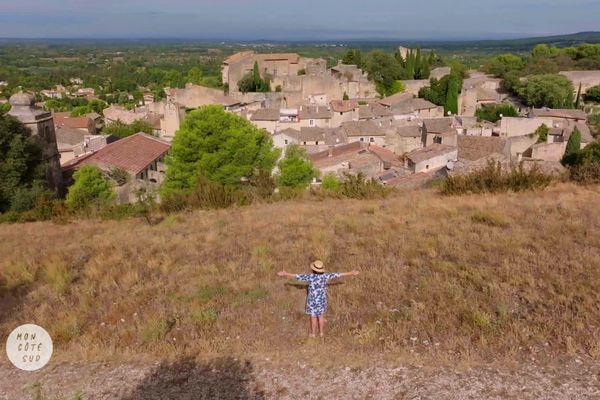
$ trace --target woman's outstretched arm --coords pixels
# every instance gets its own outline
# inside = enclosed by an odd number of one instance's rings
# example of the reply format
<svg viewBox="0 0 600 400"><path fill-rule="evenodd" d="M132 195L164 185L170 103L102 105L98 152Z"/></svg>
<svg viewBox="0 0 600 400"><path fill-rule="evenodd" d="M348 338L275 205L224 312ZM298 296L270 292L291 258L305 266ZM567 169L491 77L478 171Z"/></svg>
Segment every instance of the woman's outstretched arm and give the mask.
<svg viewBox="0 0 600 400"><path fill-rule="evenodd" d="M293 274L286 271L281 271L276 274L280 277L284 277L295 278L296 276L296 274Z"/></svg>
<svg viewBox="0 0 600 400"><path fill-rule="evenodd" d="M356 276L360 274L360 272L355 270L354 271L342 273L339 273L340 278L341 277L350 276Z"/></svg>

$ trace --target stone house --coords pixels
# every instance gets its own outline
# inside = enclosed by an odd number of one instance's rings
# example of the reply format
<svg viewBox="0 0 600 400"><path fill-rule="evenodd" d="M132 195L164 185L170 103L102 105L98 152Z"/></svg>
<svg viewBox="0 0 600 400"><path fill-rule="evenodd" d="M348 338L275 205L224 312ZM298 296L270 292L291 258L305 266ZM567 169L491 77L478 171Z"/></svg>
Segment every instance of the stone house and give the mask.
<svg viewBox="0 0 600 400"><path fill-rule="evenodd" d="M422 88L427 87L431 84L429 80L402 80L402 82L405 88L405 92L408 93L412 94L414 96L418 96L419 92Z"/></svg>
<svg viewBox="0 0 600 400"><path fill-rule="evenodd" d="M435 143L442 144L455 147L457 144L457 139L458 133L457 129L459 125L454 117L444 117L442 118L436 118L423 120L423 142L425 147L430 146Z"/></svg>
<svg viewBox="0 0 600 400"><path fill-rule="evenodd" d="M152 136L141 133L136 134L109 144L97 151L76 159L64 166L64 172L70 174L75 170L84 165L93 165L97 167L110 177L115 170L125 171L128 176L127 182L117 182L115 190L121 203L136 202L136 191L141 187L155 189L164 181L166 169L164 162L165 157L170 149L170 144Z"/></svg>
<svg viewBox="0 0 600 400"><path fill-rule="evenodd" d="M354 100L335 100L330 102L330 107L333 113L331 122L331 126L336 127L341 126L343 122L354 121L359 120L359 109L360 107L358 101Z"/></svg>
<svg viewBox="0 0 600 400"><path fill-rule="evenodd" d="M423 137L422 128L418 125L406 125L408 126L395 127L387 129L386 138L385 140L388 148L392 150L395 154L400 156L423 147Z"/></svg>
<svg viewBox="0 0 600 400"><path fill-rule="evenodd" d="M479 75L464 80L462 90L459 96L459 115L474 116L477 109L484 104L489 104L500 103L508 96L501 92L501 86L502 80L500 79L485 75Z"/></svg>
<svg viewBox="0 0 600 400"><path fill-rule="evenodd" d="M300 106L299 115L300 127L310 127L327 128L332 127L331 122L333 115L333 113L329 107L330 106L318 106L320 105L312 106L313 105L305 106Z"/></svg>
<svg viewBox="0 0 600 400"><path fill-rule="evenodd" d="M379 103L390 110L395 120L412 120L416 118L424 119L427 118L439 118L444 117L443 108L432 103L424 99L416 98L408 93L401 93L382 99Z"/></svg>
<svg viewBox="0 0 600 400"><path fill-rule="evenodd" d="M436 171L447 166L452 163L458 160L458 147L435 143L430 146L425 147L421 149L415 150L405 155L405 167L409 169L413 173L429 172Z"/></svg>
<svg viewBox="0 0 600 400"><path fill-rule="evenodd" d="M371 121L350 121L342 123L341 127L344 133L347 137L349 143L357 142L373 144L385 147L386 145L386 131Z"/></svg>
<svg viewBox="0 0 600 400"><path fill-rule="evenodd" d="M90 135L80 130L71 128L57 128L56 131L57 146L60 154L60 162L62 167L76 158L80 157L89 153L96 151L117 140L111 136L101 135Z"/></svg>

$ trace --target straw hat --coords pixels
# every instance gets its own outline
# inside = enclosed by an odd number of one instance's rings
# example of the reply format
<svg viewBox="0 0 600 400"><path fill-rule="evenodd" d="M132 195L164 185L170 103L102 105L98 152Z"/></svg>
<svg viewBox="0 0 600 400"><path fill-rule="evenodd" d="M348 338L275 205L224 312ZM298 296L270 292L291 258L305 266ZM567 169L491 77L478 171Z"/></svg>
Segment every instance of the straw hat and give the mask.
<svg viewBox="0 0 600 400"><path fill-rule="evenodd" d="M322 273L325 272L325 268L323 262L319 260L317 260L312 263L311 264L311 270L318 273Z"/></svg>

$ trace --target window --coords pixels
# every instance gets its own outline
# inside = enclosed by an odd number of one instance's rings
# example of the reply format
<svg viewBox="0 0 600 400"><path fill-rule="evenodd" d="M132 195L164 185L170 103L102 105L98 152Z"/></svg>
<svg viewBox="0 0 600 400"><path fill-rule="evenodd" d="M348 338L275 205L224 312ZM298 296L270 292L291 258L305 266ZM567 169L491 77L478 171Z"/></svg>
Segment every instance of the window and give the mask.
<svg viewBox="0 0 600 400"><path fill-rule="evenodd" d="M360 139L360 142L364 142L364 138L362 136Z"/></svg>
<svg viewBox="0 0 600 400"><path fill-rule="evenodd" d="M286 138L284 141L285 146L286 145L288 145L288 141Z"/></svg>
<svg viewBox="0 0 600 400"><path fill-rule="evenodd" d="M313 127L315 125L315 121L311 119L310 121L309 119L309 126Z"/></svg>
<svg viewBox="0 0 600 400"><path fill-rule="evenodd" d="M318 140L317 142L316 140L315 145L317 145L318 147L319 143Z"/></svg>
<svg viewBox="0 0 600 400"><path fill-rule="evenodd" d="M304 140L303 145L307 145L307 142L305 141Z"/></svg>
<svg viewBox="0 0 600 400"><path fill-rule="evenodd" d="M370 139L370 143L374 143L375 142L375 138L371 137Z"/></svg>
<svg viewBox="0 0 600 400"><path fill-rule="evenodd" d="M426 169L429 169L429 165L426 165Z"/></svg>

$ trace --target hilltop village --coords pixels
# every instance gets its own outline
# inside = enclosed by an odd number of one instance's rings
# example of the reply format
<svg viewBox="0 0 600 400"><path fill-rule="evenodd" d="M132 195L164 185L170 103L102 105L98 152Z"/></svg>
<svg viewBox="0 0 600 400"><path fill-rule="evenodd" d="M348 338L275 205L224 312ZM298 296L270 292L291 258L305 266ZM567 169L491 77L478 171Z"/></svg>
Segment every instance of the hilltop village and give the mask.
<svg viewBox="0 0 600 400"><path fill-rule="evenodd" d="M371 76L357 65L342 63L329 67L324 59L302 57L296 53L262 54L252 51L243 51L227 57L222 64L222 90L189 83L183 88L164 88L164 99L156 100L152 93L145 93L136 107L128 108L113 104L99 112L91 112L76 116L69 112L44 111L36 96L45 100L77 97L92 101L97 98L94 89L86 87L81 79L73 77L69 88L60 85L37 93L16 93L9 99L11 115L17 118L42 140L45 159L50 161L48 175L53 187L63 193L71 174L83 165L96 165L115 181L121 202L134 201L133 190L142 186L159 186L165 178L166 168L164 160L179 129L190 111L206 105L220 105L226 112L236 114L267 132L283 158L289 145L300 146L321 177L327 174L343 175L360 173L384 185L392 187L416 187L438 175L459 174L486 166L490 160L504 164L540 165L549 171L559 171L570 136L577 130L582 149L594 140L585 108L552 108L529 106L507 91L502 78L476 70L464 71L453 107L435 104L423 94L454 72L447 66L432 68L420 79L398 80L401 89L386 97ZM600 71L563 71L558 73L572 83L574 97L600 84ZM103 128L110 124L132 125L140 121L152 126L152 133L138 133L121 139L104 133ZM497 114L494 121L483 120L478 113L482 110L504 109L515 110L511 115ZM396 53L405 61L414 55L413 50L400 47ZM116 179L109 172L116 168L127 173L129 179ZM320 185L318 176L312 184Z"/></svg>

